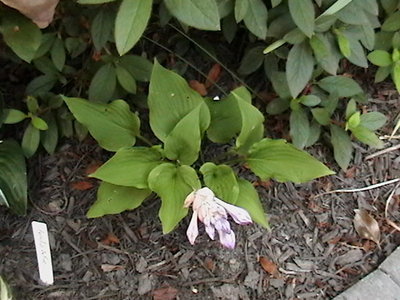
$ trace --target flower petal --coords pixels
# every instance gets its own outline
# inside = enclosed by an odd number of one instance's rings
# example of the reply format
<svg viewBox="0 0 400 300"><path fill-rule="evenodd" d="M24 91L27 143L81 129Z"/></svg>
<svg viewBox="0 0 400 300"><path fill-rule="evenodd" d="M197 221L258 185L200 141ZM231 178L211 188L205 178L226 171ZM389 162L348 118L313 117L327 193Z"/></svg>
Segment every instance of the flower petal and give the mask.
<svg viewBox="0 0 400 300"><path fill-rule="evenodd" d="M195 240L199 234L198 229L197 212L195 211L193 211L192 217L189 225L187 231L187 236L189 241L193 246L195 241Z"/></svg>
<svg viewBox="0 0 400 300"><path fill-rule="evenodd" d="M196 192L197 191L194 191L190 193L186 198L184 202L184 208L188 208L193 202L195 198Z"/></svg>
<svg viewBox="0 0 400 300"><path fill-rule="evenodd" d="M217 230L219 232L224 232L229 233L232 231L229 223L226 219L222 218L218 218L220 219L212 219L211 222Z"/></svg>
<svg viewBox="0 0 400 300"><path fill-rule="evenodd" d="M220 242L225 248L232 249L235 247L235 235L233 231L231 229L231 232L229 233L223 231L219 231Z"/></svg>
<svg viewBox="0 0 400 300"><path fill-rule="evenodd" d="M203 223L204 223L206 232L210 238L210 239L214 240L215 238L215 227L211 224L211 220L210 216L208 216L204 218Z"/></svg>
<svg viewBox="0 0 400 300"><path fill-rule="evenodd" d="M240 207L229 204L215 197L214 201L220 205L225 208L229 215L232 217L235 222L241 225L251 224L252 220L248 212L244 209Z"/></svg>

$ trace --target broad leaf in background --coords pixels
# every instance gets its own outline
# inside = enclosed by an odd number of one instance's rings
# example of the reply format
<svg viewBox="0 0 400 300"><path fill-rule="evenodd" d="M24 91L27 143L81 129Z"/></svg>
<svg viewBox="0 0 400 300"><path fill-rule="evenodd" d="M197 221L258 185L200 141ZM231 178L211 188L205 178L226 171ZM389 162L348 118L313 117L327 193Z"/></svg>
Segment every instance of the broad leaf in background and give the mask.
<svg viewBox="0 0 400 300"><path fill-rule="evenodd" d="M115 20L115 12L107 8L105 8L100 10L94 18L90 27L91 31L91 35L93 44L97 51L102 51L101 50L112 37L113 35L113 28Z"/></svg>
<svg viewBox="0 0 400 300"><path fill-rule="evenodd" d="M164 163L153 169L150 173L148 179L150 189L155 192L160 196L162 204L159 213L160 221L161 219L164 234L168 233L173 230L180 221L180 220L186 216L188 210L183 207L185 198L194 190L200 189L201 185L195 170L188 166L176 166L171 163Z"/></svg>
<svg viewBox="0 0 400 300"><path fill-rule="evenodd" d="M97 194L97 199L93 205L92 205L87 213L87 218L94 218L103 216L109 214L117 214L122 212L126 210L132 210L140 206L145 199L151 194L151 191L147 189L139 189L131 187L120 186L112 184L106 182L102 182L99 187Z"/></svg>
<svg viewBox="0 0 400 300"><path fill-rule="evenodd" d="M319 87L331 94L335 94L339 97L350 97L362 93L362 89L356 81L348 77L342 76L329 76L324 78L318 82Z"/></svg>
<svg viewBox="0 0 400 300"><path fill-rule="evenodd" d="M234 12L236 23L238 23L241 21L242 21L246 14L249 7L249 0L237 0L235 1Z"/></svg>
<svg viewBox="0 0 400 300"><path fill-rule="evenodd" d="M53 154L58 142L58 126L54 115L50 112L46 114L43 117L46 122L48 126L48 129L44 131L41 131L41 142L46 151L50 154Z"/></svg>
<svg viewBox="0 0 400 300"><path fill-rule="evenodd" d="M339 63L341 57L334 47L331 43L329 38L327 34L319 34L319 33L312 36L312 37L309 41L313 51L315 57L319 65L327 72L333 75L336 75Z"/></svg>
<svg viewBox="0 0 400 300"><path fill-rule="evenodd" d="M292 142L298 149L303 149L307 143L309 137L310 131L310 123L308 118L307 111L299 105L299 106L292 110L290 116L290 135L292 138Z"/></svg>
<svg viewBox="0 0 400 300"><path fill-rule="evenodd" d="M153 65L150 61L143 57L135 55L123 55L125 56L121 57L120 62L121 66L127 70L134 78L135 79L139 81L147 82L150 80L152 71Z"/></svg>
<svg viewBox="0 0 400 300"><path fill-rule="evenodd" d="M387 119L382 113L376 112L371 112L363 114L360 117L360 125L363 126L372 131L376 130L380 128L386 123Z"/></svg>
<svg viewBox="0 0 400 300"><path fill-rule="evenodd" d="M287 80L292 97L295 99L304 88L307 84L311 78L314 66L314 59L310 48L307 43L303 42L304 43L294 45L290 51L288 57L286 64L286 74Z"/></svg>
<svg viewBox="0 0 400 300"><path fill-rule="evenodd" d="M89 87L88 96L90 101L105 103L111 100L115 90L117 81L116 72L114 67L110 62L100 67L92 79Z"/></svg>
<svg viewBox="0 0 400 300"><path fill-rule="evenodd" d="M93 173L90 176L116 185L144 189L148 188L148 181L147 183L148 176L152 169L153 169L162 163L162 157L160 152L156 148L136 147L132 147L130 148L123 148L117 151L115 155Z"/></svg>
<svg viewBox="0 0 400 300"><path fill-rule="evenodd" d="M211 189L216 195L218 197L224 201L235 204L238 199L239 193L239 186L237 181L236 176L232 168L227 165L216 165L210 162L206 162L200 169L200 171L203 175L205 185Z"/></svg>
<svg viewBox="0 0 400 300"><path fill-rule="evenodd" d="M25 159L20 146L15 141L7 140L0 143L0 189L6 198L11 210L15 213L21 215L25 215L27 207L27 183Z"/></svg>
<svg viewBox="0 0 400 300"><path fill-rule="evenodd" d="M150 125L154 133L159 139L165 143L166 156L171 159L177 159L184 164L191 164L197 159L200 149L201 139L203 134L208 127L210 122L210 114L207 106L200 95L189 87L186 81L181 77L172 71L166 69L156 62L153 69L150 85L148 101L150 116Z"/></svg>
<svg viewBox="0 0 400 300"><path fill-rule="evenodd" d="M314 31L314 22L315 16L314 5L311 0L305 0L301 1L295 0L288 0L289 10L293 20L298 27L304 34L310 38Z"/></svg>
<svg viewBox="0 0 400 300"><path fill-rule="evenodd" d="M400 63L398 60L396 63L395 61L391 74L392 79L395 84L396 88L399 93L400 89Z"/></svg>
<svg viewBox="0 0 400 300"><path fill-rule="evenodd" d="M2 14L1 18L0 31L6 44L14 51L16 55L26 62L30 62L35 56L36 51L38 50L41 43L41 39L42 37L40 29L29 20L22 16L16 13L11 12L7 12L7 14Z"/></svg>
<svg viewBox="0 0 400 300"><path fill-rule="evenodd" d="M185 24L199 29L208 30L220 30L220 18L217 4L215 0L204 0L200 1L196 0L164 0L164 1L170 13L180 21Z"/></svg>
<svg viewBox="0 0 400 300"><path fill-rule="evenodd" d="M260 225L265 228L270 228L268 223L267 218L262 205L257 191L254 187L249 181L239 178L237 181L239 188L239 195L235 205L244 208L250 215L252 219Z"/></svg>
<svg viewBox="0 0 400 300"><path fill-rule="evenodd" d="M361 125L351 129L351 131L356 138L360 141L372 147L377 148L383 148L384 144L377 136L374 132L367 128Z"/></svg>
<svg viewBox="0 0 400 300"><path fill-rule="evenodd" d="M121 56L128 52L138 41L146 28L148 22L151 14L153 0L139 1L123 0L120 6L116 17L115 26L115 41L118 52Z"/></svg>
<svg viewBox="0 0 400 300"><path fill-rule="evenodd" d="M249 31L259 38L263 40L266 38L267 32L267 24L268 12L266 7L262 0L248 0L248 7L245 15L243 19L244 23Z"/></svg>
<svg viewBox="0 0 400 300"><path fill-rule="evenodd" d="M139 133L140 121L137 115L130 111L129 105L124 100L116 100L108 104L103 104L90 102L84 99L63 97L68 107L78 121L87 127L90 133L103 148L109 151L116 151L123 147L128 147L134 145L136 141L136 137Z"/></svg>
<svg viewBox="0 0 400 300"><path fill-rule="evenodd" d="M323 176L334 174L334 172L329 169L323 164L306 152L298 149L284 140L275 140L266 138L253 145L247 158L246 161L253 172L263 180L271 178L281 182L291 181L295 183L302 183Z"/></svg>
<svg viewBox="0 0 400 300"><path fill-rule="evenodd" d="M39 146L40 142L40 130L34 127L32 123L32 122L28 124L27 128L26 128L22 139L21 146L23 150L24 155L28 158L32 157L35 153Z"/></svg>
<svg viewBox="0 0 400 300"><path fill-rule="evenodd" d="M393 63L391 55L389 52L382 50L375 50L370 53L367 56L371 63L373 63L373 64L381 67L385 67L389 66Z"/></svg>
<svg viewBox="0 0 400 300"><path fill-rule="evenodd" d="M331 142L333 146L334 153L334 157L336 161L343 170L346 170L348 167L352 157L353 146L352 146L350 137L346 131L342 128L336 125L332 124L330 126L331 138Z"/></svg>

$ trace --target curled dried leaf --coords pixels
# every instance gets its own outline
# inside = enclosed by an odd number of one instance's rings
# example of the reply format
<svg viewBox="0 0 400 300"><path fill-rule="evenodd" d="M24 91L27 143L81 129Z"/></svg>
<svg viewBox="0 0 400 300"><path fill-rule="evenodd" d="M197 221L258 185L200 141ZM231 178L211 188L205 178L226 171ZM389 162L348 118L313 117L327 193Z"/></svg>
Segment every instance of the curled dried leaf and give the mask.
<svg viewBox="0 0 400 300"><path fill-rule="evenodd" d="M374 241L379 247L380 241L380 230L378 222L365 210L363 209L355 209L355 214L354 221L353 219L355 229L361 238L370 240Z"/></svg>
<svg viewBox="0 0 400 300"><path fill-rule="evenodd" d="M273 276L278 276L279 274L278 268L277 265L266 257L265 256L261 256L259 259L259 261L263 269L267 272Z"/></svg>
<svg viewBox="0 0 400 300"><path fill-rule="evenodd" d="M194 80L190 80L189 82L189 86L194 90L200 94L202 96L204 96L208 94L207 89L204 84L199 82L200 81Z"/></svg>

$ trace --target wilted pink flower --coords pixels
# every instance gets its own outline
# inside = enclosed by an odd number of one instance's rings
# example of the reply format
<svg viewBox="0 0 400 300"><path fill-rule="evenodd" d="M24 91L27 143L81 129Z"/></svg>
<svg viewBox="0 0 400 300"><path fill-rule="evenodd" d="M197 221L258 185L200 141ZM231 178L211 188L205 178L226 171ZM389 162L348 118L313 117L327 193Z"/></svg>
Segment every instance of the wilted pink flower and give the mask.
<svg viewBox="0 0 400 300"><path fill-rule="evenodd" d="M187 236L191 244L193 245L199 233L197 219L204 223L207 234L213 241L215 238L215 229L218 233L220 242L224 247L232 249L235 247L235 235L227 219L229 214L236 223L243 225L252 223L251 218L247 211L242 208L229 204L215 197L214 193L209 188L205 187L189 194L185 200L184 205L186 208L192 205L193 213L187 232Z"/></svg>
<svg viewBox="0 0 400 300"><path fill-rule="evenodd" d="M35 23L38 27L43 28L47 27L52 20L54 15L55 9L59 1L60 0L0 0L2 2L6 5L16 9L29 18Z"/></svg>

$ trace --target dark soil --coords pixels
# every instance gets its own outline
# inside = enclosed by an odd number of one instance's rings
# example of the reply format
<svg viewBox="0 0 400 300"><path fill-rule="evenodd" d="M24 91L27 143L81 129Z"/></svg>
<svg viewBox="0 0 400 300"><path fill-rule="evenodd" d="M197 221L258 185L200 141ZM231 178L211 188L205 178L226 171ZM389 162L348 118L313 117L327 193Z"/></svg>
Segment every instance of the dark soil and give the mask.
<svg viewBox="0 0 400 300"><path fill-rule="evenodd" d="M346 173L339 171L337 175L324 178L302 185L268 183L258 183L257 187L270 218L271 232L256 226L236 227L238 242L235 250L226 250L203 234L193 247L186 239L187 218L173 234L163 235L156 214L160 202L155 196L135 211L96 219L86 219L85 214L96 196L96 182L86 177L89 168L105 161L104 153L88 139L84 144L66 140L54 156L40 155L30 167L31 201L27 217L15 217L4 208L0 208L0 274L8 278L17 299L261 299L330 299L370 272L400 244L400 233L385 220L385 206L389 194L396 186L390 185L362 192L319 195L324 192L342 188L358 188L400 177L400 164L399 149L365 160L373 151L357 144L353 166ZM49 229L56 284L46 287L39 284L36 259L31 226L33 220L45 222ZM394 118L400 107L398 96L391 87L382 85L382 92L376 92L367 109L386 112L390 119L386 127L380 132L382 136L389 135L394 126ZM379 223L382 236L380 249L374 242L360 239L353 227L354 208L366 208ZM400 192L398 188L388 206L389 219L400 224ZM326 146L317 145L309 151L335 169L330 153ZM398 144L399 138L386 141L386 148ZM82 181L90 185L88 190L80 190Z"/></svg>

